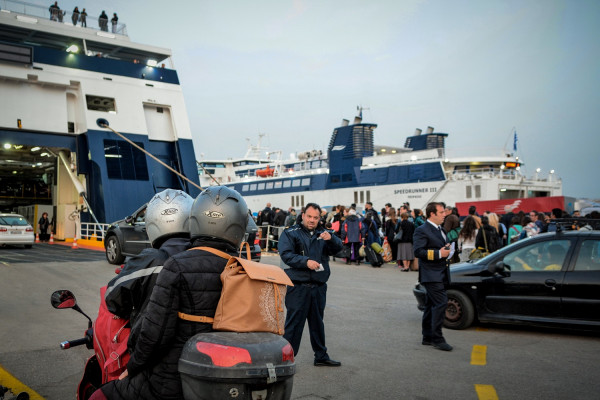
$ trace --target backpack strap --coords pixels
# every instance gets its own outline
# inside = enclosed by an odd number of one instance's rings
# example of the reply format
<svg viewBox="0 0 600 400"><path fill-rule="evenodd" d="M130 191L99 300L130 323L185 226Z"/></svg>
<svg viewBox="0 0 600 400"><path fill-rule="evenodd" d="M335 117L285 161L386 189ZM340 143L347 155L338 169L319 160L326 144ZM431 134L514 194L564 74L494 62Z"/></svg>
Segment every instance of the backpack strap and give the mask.
<svg viewBox="0 0 600 400"><path fill-rule="evenodd" d="M229 260L232 256L220 250L208 247L201 246L199 247L195 247L188 250L203 250L209 252L225 259Z"/></svg>
<svg viewBox="0 0 600 400"><path fill-rule="evenodd" d="M180 312L178 312L178 317L183 320L195 322L208 323L212 324L214 322L214 318L203 316L197 316Z"/></svg>

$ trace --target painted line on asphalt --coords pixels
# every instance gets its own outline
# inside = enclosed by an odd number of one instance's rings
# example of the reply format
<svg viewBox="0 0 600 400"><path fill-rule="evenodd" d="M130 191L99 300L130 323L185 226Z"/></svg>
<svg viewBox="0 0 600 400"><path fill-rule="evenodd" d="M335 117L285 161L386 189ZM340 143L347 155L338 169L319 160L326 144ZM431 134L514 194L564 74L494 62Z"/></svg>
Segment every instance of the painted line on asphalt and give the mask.
<svg viewBox="0 0 600 400"><path fill-rule="evenodd" d="M486 360L487 346L483 345L473 345L473 347L471 355L471 365L482 365L482 366L486 365Z"/></svg>
<svg viewBox="0 0 600 400"><path fill-rule="evenodd" d="M496 392L493 386L491 385L481 385L475 384L475 389L477 393L478 397L479 400L498 400L498 397Z"/></svg>
<svg viewBox="0 0 600 400"><path fill-rule="evenodd" d="M29 394L29 400L44 400L44 398L32 389L27 386L21 382L17 379L0 365L0 384L10 389L15 396L21 392L25 392Z"/></svg>

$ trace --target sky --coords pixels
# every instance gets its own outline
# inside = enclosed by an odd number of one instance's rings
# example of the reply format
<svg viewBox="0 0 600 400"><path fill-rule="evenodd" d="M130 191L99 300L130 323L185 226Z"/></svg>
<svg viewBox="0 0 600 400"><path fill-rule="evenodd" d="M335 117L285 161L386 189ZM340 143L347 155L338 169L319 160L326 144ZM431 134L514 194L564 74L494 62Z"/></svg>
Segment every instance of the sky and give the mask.
<svg viewBox="0 0 600 400"><path fill-rule="evenodd" d="M104 9L110 15L116 11L132 41L170 48L183 90L198 159L224 159L244 156L249 140L256 145L259 133L265 133L262 144L272 151L282 151L284 158L295 152L314 149L326 151L332 131L344 118L352 121L358 105L364 106L363 121L379 124L375 134L375 145L401 146L416 128L434 127L436 132L448 133L447 152L480 155L495 149L512 149L514 130L518 135L517 154L525 163L524 172L532 176L539 167L544 177L552 170L563 182L564 196L600 199L600 186L592 180L600 167L600 135L593 133L600 124L600 0L451 0L387 0L205 1L72 1L59 1L60 8L86 7L90 16L97 16Z"/></svg>

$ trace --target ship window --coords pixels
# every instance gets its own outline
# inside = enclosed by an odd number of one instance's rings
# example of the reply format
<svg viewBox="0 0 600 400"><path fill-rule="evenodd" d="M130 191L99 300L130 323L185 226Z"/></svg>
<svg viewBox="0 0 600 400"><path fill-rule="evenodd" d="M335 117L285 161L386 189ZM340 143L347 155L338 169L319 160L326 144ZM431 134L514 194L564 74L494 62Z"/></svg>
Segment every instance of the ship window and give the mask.
<svg viewBox="0 0 600 400"><path fill-rule="evenodd" d="M466 186L466 198L472 198L472 187L470 186Z"/></svg>
<svg viewBox="0 0 600 400"><path fill-rule="evenodd" d="M352 174L345 174L343 175L342 176L342 181L345 182L351 182L352 180Z"/></svg>
<svg viewBox="0 0 600 400"><path fill-rule="evenodd" d="M274 188L276 189L280 189L282 186L282 181L277 181L275 182L274 183Z"/></svg>
<svg viewBox="0 0 600 400"><path fill-rule="evenodd" d="M127 142L114 140L104 140L104 148L108 177L111 179L136 180L148 180L148 172L145 154ZM142 148L144 143L135 143Z"/></svg>
<svg viewBox="0 0 600 400"><path fill-rule="evenodd" d="M475 185L475 197L477 198L481 198L481 185Z"/></svg>
<svg viewBox="0 0 600 400"><path fill-rule="evenodd" d="M303 178L301 182L301 185L304 186L309 186L310 184L310 178Z"/></svg>
<svg viewBox="0 0 600 400"><path fill-rule="evenodd" d="M364 192L362 191L360 191L360 202L361 204L365 202L364 199Z"/></svg>
<svg viewBox="0 0 600 400"><path fill-rule="evenodd" d="M257 187L257 186L256 184L252 184L251 183L250 188L249 190L251 191L255 191Z"/></svg>
<svg viewBox="0 0 600 400"><path fill-rule="evenodd" d="M283 186L284 188L288 188L291 187L291 180L285 180L287 181L283 181Z"/></svg>
<svg viewBox="0 0 600 400"><path fill-rule="evenodd" d="M305 203L304 205L304 195L301 195L301 207L304 207Z"/></svg>
<svg viewBox="0 0 600 400"><path fill-rule="evenodd" d="M258 190L264 190L265 188L265 183L259 183L257 187Z"/></svg>
<svg viewBox="0 0 600 400"><path fill-rule="evenodd" d="M370 202L371 201L370 194L370 190L367 190L366 193L366 202Z"/></svg>
<svg viewBox="0 0 600 400"><path fill-rule="evenodd" d="M331 175L330 178L330 182L333 183L339 183L340 181L340 175Z"/></svg>
<svg viewBox="0 0 600 400"><path fill-rule="evenodd" d="M355 204L358 203L358 192L355 191L354 194L354 202Z"/></svg>
<svg viewBox="0 0 600 400"><path fill-rule="evenodd" d="M87 108L90 110L106 112L115 112L116 110L115 99L113 98L104 97L91 95L86 95Z"/></svg>
<svg viewBox="0 0 600 400"><path fill-rule="evenodd" d="M250 185L246 184L242 186L242 191L248 191L249 187L249 186Z"/></svg>
<svg viewBox="0 0 600 400"><path fill-rule="evenodd" d="M301 183L302 182L298 179L294 179L292 182L292 186L295 187L299 187Z"/></svg>
<svg viewBox="0 0 600 400"><path fill-rule="evenodd" d="M266 185L266 189L273 189L274 183L272 182L267 182Z"/></svg>

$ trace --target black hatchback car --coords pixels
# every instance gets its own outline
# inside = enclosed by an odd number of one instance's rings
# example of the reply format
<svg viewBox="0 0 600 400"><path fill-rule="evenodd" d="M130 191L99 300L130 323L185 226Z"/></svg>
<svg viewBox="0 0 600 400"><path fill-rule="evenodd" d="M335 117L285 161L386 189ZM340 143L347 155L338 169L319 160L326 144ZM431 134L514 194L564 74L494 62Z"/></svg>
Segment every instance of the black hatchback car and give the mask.
<svg viewBox="0 0 600 400"><path fill-rule="evenodd" d="M451 329L466 329L475 321L501 323L558 326L590 330L600 330L600 231L584 230L546 233L522 240L499 250L482 259L450 266L451 282L448 288L448 302L444 326ZM418 283L413 291L421 311L425 304L425 289Z"/></svg>
<svg viewBox="0 0 600 400"><path fill-rule="evenodd" d="M135 256L145 249L151 247L151 243L147 235L145 224L145 216L147 204L144 204L131 215L110 225L106 233L104 240L106 258L110 264L121 265L127 256ZM252 260L258 262L261 258L261 250L259 245L250 244ZM250 243L254 243L254 239L257 231L256 225L253 226L254 230L248 225L247 239Z"/></svg>

